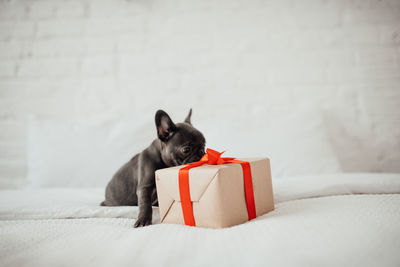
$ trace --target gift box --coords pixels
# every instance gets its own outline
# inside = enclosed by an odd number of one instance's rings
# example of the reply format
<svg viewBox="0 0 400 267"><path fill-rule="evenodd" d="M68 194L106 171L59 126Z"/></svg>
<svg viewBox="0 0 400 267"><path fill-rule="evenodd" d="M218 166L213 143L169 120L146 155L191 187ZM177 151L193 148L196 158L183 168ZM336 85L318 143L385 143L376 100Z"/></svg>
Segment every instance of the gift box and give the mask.
<svg viewBox="0 0 400 267"><path fill-rule="evenodd" d="M198 162L185 165L162 169L156 171L156 183L161 223L184 224L194 226L213 228L222 228L240 224L273 210L274 206L270 167L270 162L268 158L248 158L244 159L222 158L221 153L208 149L206 155Z"/></svg>

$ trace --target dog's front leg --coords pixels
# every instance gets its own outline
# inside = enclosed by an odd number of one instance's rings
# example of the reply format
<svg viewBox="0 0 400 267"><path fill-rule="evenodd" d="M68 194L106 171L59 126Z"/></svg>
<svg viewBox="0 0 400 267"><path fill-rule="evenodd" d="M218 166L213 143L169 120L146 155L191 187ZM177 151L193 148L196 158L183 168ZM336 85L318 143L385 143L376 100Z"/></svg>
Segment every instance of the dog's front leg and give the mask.
<svg viewBox="0 0 400 267"><path fill-rule="evenodd" d="M148 168L141 167L139 171L138 183L136 192L138 199L139 213L138 218L134 226L135 228L143 226L150 225L152 221L152 207L151 196L155 186L154 175L155 170Z"/></svg>
<svg viewBox="0 0 400 267"><path fill-rule="evenodd" d="M153 190L153 185L139 185L137 191L139 211L138 219L134 225L135 229L137 227L143 226L150 225L152 221L152 213L151 198L151 194Z"/></svg>

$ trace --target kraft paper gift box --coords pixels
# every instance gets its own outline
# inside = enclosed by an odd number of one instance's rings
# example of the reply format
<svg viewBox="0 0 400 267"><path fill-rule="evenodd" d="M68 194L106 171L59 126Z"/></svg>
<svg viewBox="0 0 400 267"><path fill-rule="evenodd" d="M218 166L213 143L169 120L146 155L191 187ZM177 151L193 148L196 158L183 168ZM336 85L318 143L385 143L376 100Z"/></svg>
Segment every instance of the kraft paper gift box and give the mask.
<svg viewBox="0 0 400 267"><path fill-rule="evenodd" d="M229 163L220 165L210 165L206 164L198 167L191 168L189 172L189 188L195 225L200 227L217 228L227 227L243 223L249 220L250 216L247 209L246 198L244 183L244 171L239 163ZM181 224L185 224L180 198L179 170L184 166L173 167L162 169L156 171L156 183L160 215L161 223ZM248 158L239 160L246 161L250 164L251 171L252 185L254 194L255 214L259 216L273 210L274 206L270 167L270 162L268 158Z"/></svg>

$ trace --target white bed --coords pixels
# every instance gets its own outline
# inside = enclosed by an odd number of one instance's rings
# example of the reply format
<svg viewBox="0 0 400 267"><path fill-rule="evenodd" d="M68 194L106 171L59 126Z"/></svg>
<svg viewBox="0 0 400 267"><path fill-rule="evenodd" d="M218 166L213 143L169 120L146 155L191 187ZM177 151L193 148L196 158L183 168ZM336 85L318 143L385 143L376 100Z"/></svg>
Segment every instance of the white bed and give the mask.
<svg viewBox="0 0 400 267"><path fill-rule="evenodd" d="M400 174L377 174L359 173L295 177L273 180L276 206L274 211L244 224L224 229L207 229L176 225L159 224L158 210L154 207L153 226L135 229L132 226L137 215L137 207L101 207L97 205L103 200L103 188L75 189L44 189L6 190L0 191L0 266L187 266L400 266Z"/></svg>

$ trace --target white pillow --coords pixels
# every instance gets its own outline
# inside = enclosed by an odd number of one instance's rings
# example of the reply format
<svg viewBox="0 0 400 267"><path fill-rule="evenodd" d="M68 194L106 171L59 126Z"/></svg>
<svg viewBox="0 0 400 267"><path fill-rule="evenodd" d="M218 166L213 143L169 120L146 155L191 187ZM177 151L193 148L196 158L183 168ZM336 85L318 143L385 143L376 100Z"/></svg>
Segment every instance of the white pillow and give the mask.
<svg viewBox="0 0 400 267"><path fill-rule="evenodd" d="M152 142L156 136L155 126L151 117L145 118L141 121L124 118L111 118L92 121L72 121L48 119L35 116L31 116L28 121L28 184L32 187L105 187L107 183L121 166L132 158L135 154L140 152Z"/></svg>
<svg viewBox="0 0 400 267"><path fill-rule="evenodd" d="M199 129L205 132L207 143L207 147L214 148L218 150L226 150L225 156L242 157L269 157L271 161L271 169L273 177L309 174L328 173L335 173L341 171L340 163L333 150L325 130L322 118L317 111L311 110L302 110L297 113L285 114L260 114L256 115L246 114L247 118L214 118L208 121L199 122Z"/></svg>
<svg viewBox="0 0 400 267"><path fill-rule="evenodd" d="M118 169L133 156L148 146L156 137L156 131L152 116L142 117L140 121L127 118L113 118L91 121L70 121L49 119L32 116L29 120L28 147L28 176L29 184L33 187L104 187ZM194 126L204 133L208 147L219 150L227 150L225 156L244 157L266 156L270 158L273 177L297 175L340 172L341 168L325 132L323 121L316 111L303 111L295 114L263 115L247 120L243 118L211 118L206 120L195 122Z"/></svg>

